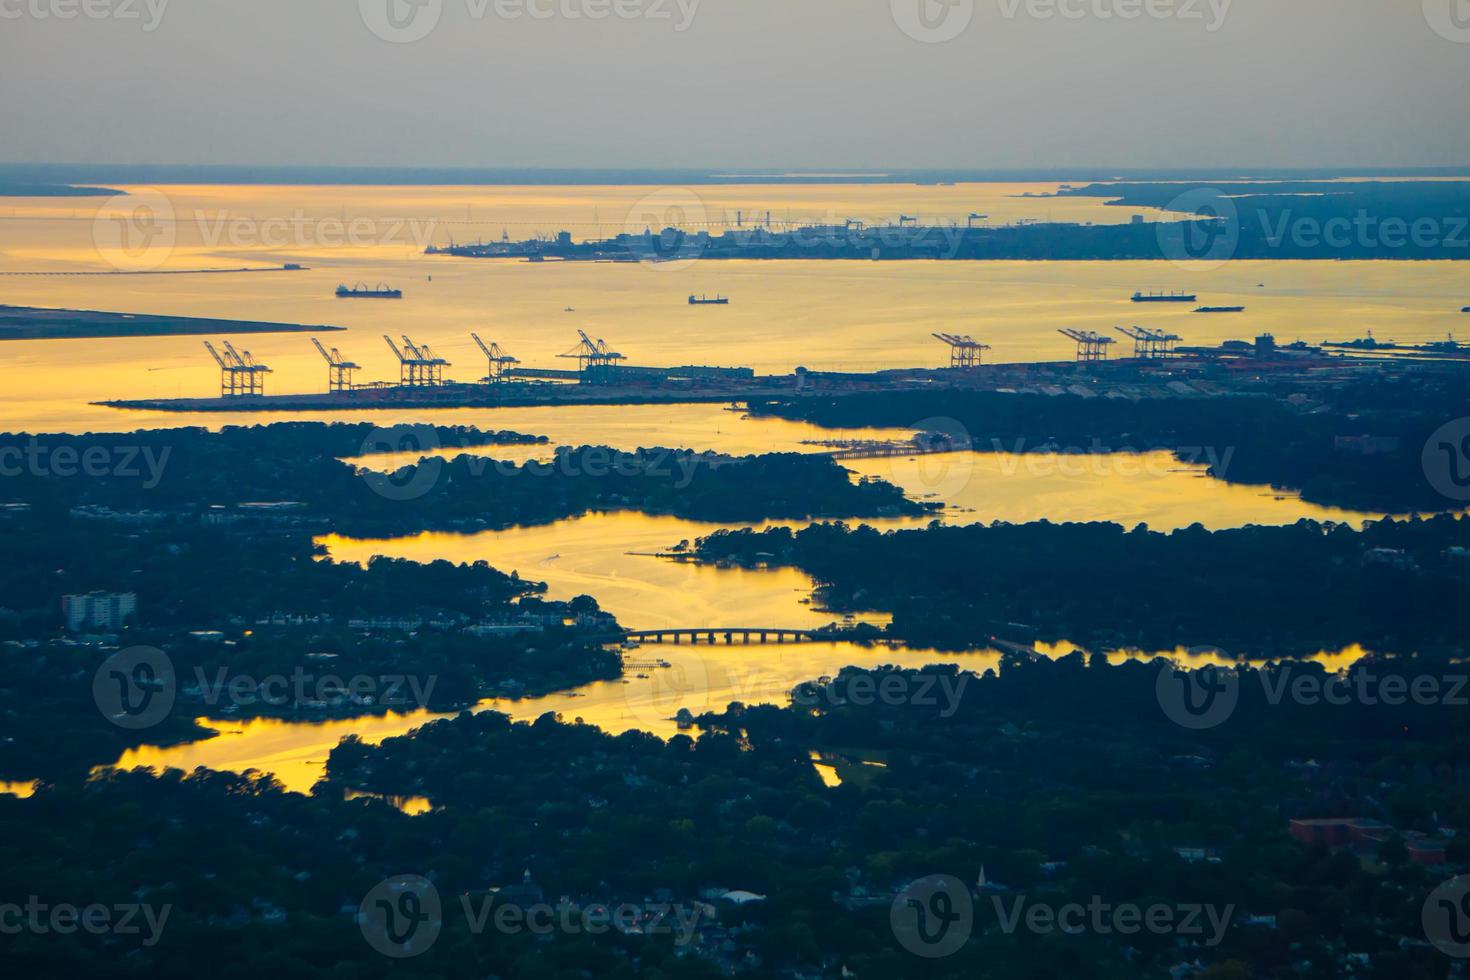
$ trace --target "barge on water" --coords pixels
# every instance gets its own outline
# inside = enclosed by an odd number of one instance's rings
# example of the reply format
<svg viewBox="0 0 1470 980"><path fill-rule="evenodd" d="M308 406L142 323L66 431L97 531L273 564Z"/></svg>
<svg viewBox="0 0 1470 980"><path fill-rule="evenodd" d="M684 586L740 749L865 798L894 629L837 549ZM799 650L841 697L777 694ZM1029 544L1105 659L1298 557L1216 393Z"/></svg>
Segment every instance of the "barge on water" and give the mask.
<svg viewBox="0 0 1470 980"><path fill-rule="evenodd" d="M1169 302L1180 303L1197 301L1197 295L1184 293L1144 293L1140 291L1136 291L1131 298L1132 302L1138 303L1153 302Z"/></svg>
<svg viewBox="0 0 1470 980"><path fill-rule="evenodd" d="M717 295L715 298L709 298L702 294L697 297L691 293L688 298L688 305L729 305L729 298Z"/></svg>
<svg viewBox="0 0 1470 980"><path fill-rule="evenodd" d="M402 290L389 287L381 283L371 288L360 282L350 288L344 284L339 284L336 290L336 298L363 298L386 299L402 299Z"/></svg>
<svg viewBox="0 0 1470 980"><path fill-rule="evenodd" d="M1236 313L1243 312L1246 308L1243 306L1203 306L1196 309L1194 313Z"/></svg>

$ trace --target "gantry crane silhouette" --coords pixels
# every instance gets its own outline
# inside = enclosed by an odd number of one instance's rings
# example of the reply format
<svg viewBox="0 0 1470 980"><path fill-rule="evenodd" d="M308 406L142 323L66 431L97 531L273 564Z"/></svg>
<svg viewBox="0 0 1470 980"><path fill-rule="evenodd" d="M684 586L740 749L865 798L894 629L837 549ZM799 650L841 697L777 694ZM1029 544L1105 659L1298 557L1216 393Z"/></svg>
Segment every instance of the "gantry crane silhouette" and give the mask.
<svg viewBox="0 0 1470 980"><path fill-rule="evenodd" d="M1183 339L1177 335L1166 333L1161 330L1139 327L1121 327L1117 328L1120 332L1134 340L1134 357L1141 359L1164 359L1174 355L1174 346Z"/></svg>
<svg viewBox="0 0 1470 980"><path fill-rule="evenodd" d="M427 345L416 345L407 336L403 334L404 349L400 349L388 335L384 335L384 339L400 363L400 385L410 387L443 385L443 369L451 364L448 360L435 356Z"/></svg>
<svg viewBox="0 0 1470 980"><path fill-rule="evenodd" d="M349 392L353 390L353 372L361 367L357 364L346 360L334 346L329 352L316 337L312 337L312 342L325 359L329 367L329 392Z"/></svg>
<svg viewBox="0 0 1470 980"><path fill-rule="evenodd" d="M241 352L236 350L230 341L223 341L224 353L220 353L207 339L203 344L221 369L221 397L260 396L264 394L264 375L273 372L270 368L256 361L248 350Z"/></svg>
<svg viewBox="0 0 1470 980"><path fill-rule="evenodd" d="M1077 361L1082 362L1102 361L1107 359L1109 348L1115 341L1112 337L1098 334L1094 331L1081 331L1069 328L1057 331L1077 342Z"/></svg>
<svg viewBox="0 0 1470 980"><path fill-rule="evenodd" d="M488 363L487 375L484 380L489 384L498 384L507 380L507 373L511 365L520 363L519 359L505 353L496 341L492 341L487 345L477 333L471 332L470 336L485 355Z"/></svg>
<svg viewBox="0 0 1470 980"><path fill-rule="evenodd" d="M627 359L620 353L610 350L606 342L600 338L594 342L585 331L579 329L580 343L571 350L558 356L564 358L575 358L578 362L578 372L583 383L609 383L618 363Z"/></svg>
<svg viewBox="0 0 1470 980"><path fill-rule="evenodd" d="M981 365L983 352L991 349L989 345L978 342L968 335L962 336L945 333L934 333L933 336L951 347L951 357L950 368L955 369L969 369Z"/></svg>

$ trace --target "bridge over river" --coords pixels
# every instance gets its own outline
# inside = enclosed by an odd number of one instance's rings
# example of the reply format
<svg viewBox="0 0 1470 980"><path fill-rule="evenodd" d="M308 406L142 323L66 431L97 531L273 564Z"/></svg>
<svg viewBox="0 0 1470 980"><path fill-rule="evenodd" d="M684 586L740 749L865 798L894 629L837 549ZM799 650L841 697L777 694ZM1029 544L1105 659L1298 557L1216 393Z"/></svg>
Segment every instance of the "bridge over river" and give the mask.
<svg viewBox="0 0 1470 980"><path fill-rule="evenodd" d="M848 630L828 628L813 629L759 626L741 626L737 627L687 627L624 631L621 636L624 640L639 643L705 644L716 645L722 638L725 645L744 644L790 644L851 641L859 639ZM1035 658L1038 654L1033 645L1013 642L994 635L988 637L986 643L991 648ZM890 639L873 636L861 638L884 643L896 642Z"/></svg>
<svg viewBox="0 0 1470 980"><path fill-rule="evenodd" d="M839 640L844 638L841 634L809 629L760 626L741 626L737 627L707 627L630 630L625 633L626 640L643 643L701 643L716 644L721 637L727 645L737 643L792 643L815 642L826 639Z"/></svg>

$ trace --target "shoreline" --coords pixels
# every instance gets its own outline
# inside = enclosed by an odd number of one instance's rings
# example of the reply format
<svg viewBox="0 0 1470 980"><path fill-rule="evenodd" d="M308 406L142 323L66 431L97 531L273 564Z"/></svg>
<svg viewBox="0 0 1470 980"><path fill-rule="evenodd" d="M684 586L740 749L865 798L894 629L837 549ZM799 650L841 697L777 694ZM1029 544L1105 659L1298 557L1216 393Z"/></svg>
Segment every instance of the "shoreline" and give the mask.
<svg viewBox="0 0 1470 980"><path fill-rule="evenodd" d="M144 314L134 314L88 310L0 305L0 341L90 339L230 334L337 332L346 330L339 326Z"/></svg>

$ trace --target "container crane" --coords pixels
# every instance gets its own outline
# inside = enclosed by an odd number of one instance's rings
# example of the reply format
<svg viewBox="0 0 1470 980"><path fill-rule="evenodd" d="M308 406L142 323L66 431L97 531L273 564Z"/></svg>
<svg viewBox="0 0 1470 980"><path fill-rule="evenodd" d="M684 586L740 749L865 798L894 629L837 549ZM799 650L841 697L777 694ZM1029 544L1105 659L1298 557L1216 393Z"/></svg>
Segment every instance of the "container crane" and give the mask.
<svg viewBox="0 0 1470 980"><path fill-rule="evenodd" d="M416 387L423 383L421 367L421 361L403 353L388 334L382 336L400 363L400 386Z"/></svg>
<svg viewBox="0 0 1470 980"><path fill-rule="evenodd" d="M427 345L418 345L411 341L407 335L403 335L403 342L410 353L420 364L420 380L422 384L431 385L440 385L444 384L443 369L451 364L446 359L436 356Z"/></svg>
<svg viewBox="0 0 1470 980"><path fill-rule="evenodd" d="M353 372L361 367L357 364L346 360L334 346L329 352L316 337L312 337L312 342L329 366L329 392L350 392L353 388Z"/></svg>
<svg viewBox="0 0 1470 980"><path fill-rule="evenodd" d="M273 372L270 368L256 361L248 350L240 353L229 340L222 343L225 351L223 359L206 343L216 360L231 375L231 381L229 394L235 396L259 396L264 394L264 375Z"/></svg>
<svg viewBox="0 0 1470 980"><path fill-rule="evenodd" d="M1068 328L1057 331L1077 342L1077 361L1082 362L1102 361L1107 359L1109 348L1115 341L1112 337L1098 334L1094 331L1083 331Z"/></svg>
<svg viewBox="0 0 1470 980"><path fill-rule="evenodd" d="M1134 327L1117 327L1120 332L1134 340L1134 357L1141 359L1164 359L1174 355L1174 345L1181 341L1182 337L1159 330L1134 326Z"/></svg>
<svg viewBox="0 0 1470 980"><path fill-rule="evenodd" d="M981 365L983 351L992 349L987 345L976 341L970 336L962 336L945 333L935 333L931 335L947 344L951 349L950 368L955 369L969 369Z"/></svg>
<svg viewBox="0 0 1470 980"><path fill-rule="evenodd" d="M488 369L485 381L491 384L501 383L506 380L507 371L511 365L520 363L519 359L505 353L498 343L493 341L487 345L477 333L471 332L470 336L485 355L488 363Z"/></svg>
<svg viewBox="0 0 1470 980"><path fill-rule="evenodd" d="M626 360L625 356L610 349L605 341L599 338L595 343L585 331L579 329L579 344L569 351L557 356L565 358L575 358L578 362L578 370L584 383L604 383L610 380L610 375L618 362Z"/></svg>

